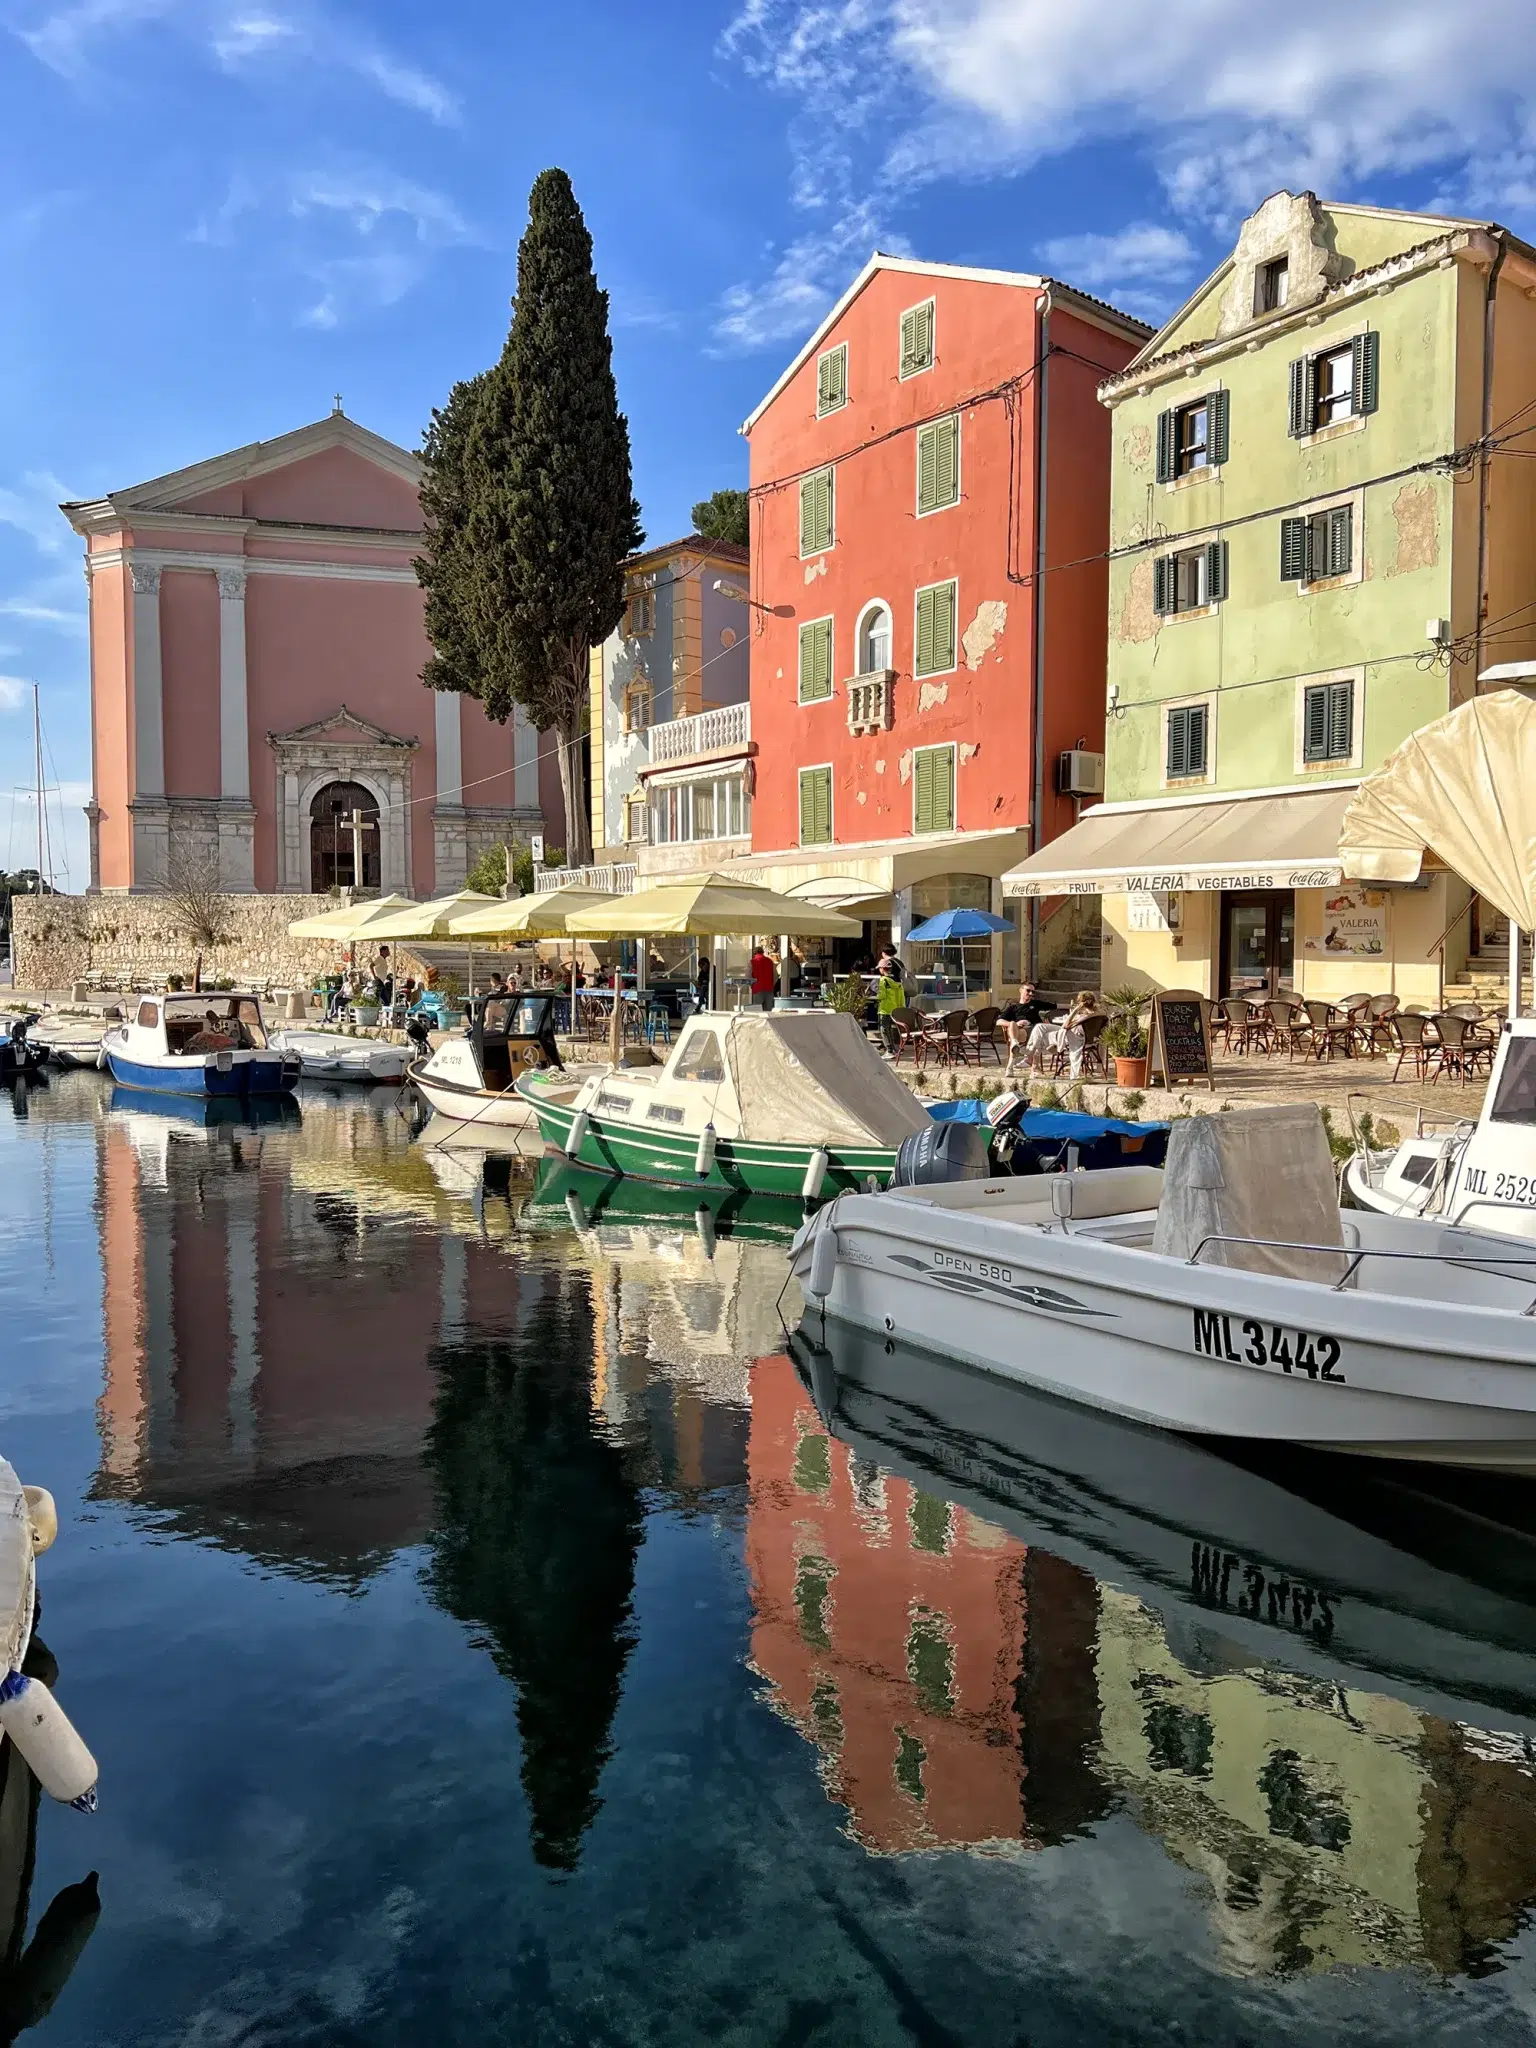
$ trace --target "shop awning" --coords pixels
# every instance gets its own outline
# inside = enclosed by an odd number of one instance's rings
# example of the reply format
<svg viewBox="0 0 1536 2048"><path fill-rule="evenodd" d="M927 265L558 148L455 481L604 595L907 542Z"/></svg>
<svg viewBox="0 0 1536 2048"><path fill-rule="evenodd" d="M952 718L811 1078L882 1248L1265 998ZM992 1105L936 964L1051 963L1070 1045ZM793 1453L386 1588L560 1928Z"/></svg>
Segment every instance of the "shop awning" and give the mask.
<svg viewBox="0 0 1536 2048"><path fill-rule="evenodd" d="M1341 852L1348 877L1380 881L1412 881L1428 855L1436 858L1524 930L1536 925L1536 705L1521 690L1507 689L1474 699L1411 735L1356 792L1341 830Z"/></svg>
<svg viewBox="0 0 1536 2048"><path fill-rule="evenodd" d="M1107 804L1094 807L1072 829L1002 876L1004 893L1022 897L1330 887L1343 878L1337 838L1354 790L1332 789L1193 803Z"/></svg>

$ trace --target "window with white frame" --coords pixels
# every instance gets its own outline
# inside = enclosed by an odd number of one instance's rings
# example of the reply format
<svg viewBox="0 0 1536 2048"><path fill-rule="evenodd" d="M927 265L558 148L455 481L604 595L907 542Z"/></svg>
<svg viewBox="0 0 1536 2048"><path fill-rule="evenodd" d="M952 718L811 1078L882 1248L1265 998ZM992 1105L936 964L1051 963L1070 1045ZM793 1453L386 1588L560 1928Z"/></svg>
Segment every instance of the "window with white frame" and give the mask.
<svg viewBox="0 0 1536 2048"><path fill-rule="evenodd" d="M1165 717L1164 780L1170 783L1205 779L1209 775L1211 706L1208 701L1168 707Z"/></svg>
<svg viewBox="0 0 1536 2048"><path fill-rule="evenodd" d="M954 831L955 827L955 748L952 744L915 749L912 758L913 806L913 831L918 834Z"/></svg>
<svg viewBox="0 0 1536 2048"><path fill-rule="evenodd" d="M799 771L799 835L802 846L831 844L833 834L832 815L832 771L830 765L820 765Z"/></svg>
<svg viewBox="0 0 1536 2048"><path fill-rule="evenodd" d="M1280 525L1280 581L1307 585L1353 574L1355 553L1354 503L1348 501L1307 514L1282 518Z"/></svg>
<svg viewBox="0 0 1536 2048"><path fill-rule="evenodd" d="M1302 693L1302 757L1304 764L1347 763L1353 759L1356 691L1355 681L1351 678L1304 686Z"/></svg>
<svg viewBox="0 0 1536 2048"><path fill-rule="evenodd" d="M957 582L950 580L917 590L915 606L915 649L914 672L918 677L939 674L953 670L956 660Z"/></svg>
<svg viewBox="0 0 1536 2048"><path fill-rule="evenodd" d="M648 801L648 835L653 845L680 844L718 839L748 837L751 829L751 802L744 771L738 770L651 789ZM646 837L644 832L632 836Z"/></svg>
<svg viewBox="0 0 1536 2048"><path fill-rule="evenodd" d="M919 426L917 437L917 512L922 515L955 505L959 502L960 420L957 414Z"/></svg>
<svg viewBox="0 0 1536 2048"><path fill-rule="evenodd" d="M845 406L848 399L848 350L845 342L819 355L817 369L817 416L824 416Z"/></svg>
<svg viewBox="0 0 1536 2048"><path fill-rule="evenodd" d="M802 704L824 701L831 696L833 687L833 643L834 621L830 617L806 622L800 627L798 637L798 701Z"/></svg>
<svg viewBox="0 0 1536 2048"><path fill-rule="evenodd" d="M802 558L831 549L835 538L835 489L833 468L829 465L804 477L800 484L800 553Z"/></svg>
<svg viewBox="0 0 1536 2048"><path fill-rule="evenodd" d="M935 360L935 301L931 298L903 312L900 323L899 377L903 379L931 369Z"/></svg>
<svg viewBox="0 0 1536 2048"><path fill-rule="evenodd" d="M892 622L889 608L881 601L867 607L859 621L856 650L856 672L861 675L878 673L891 667L892 637Z"/></svg>
<svg viewBox="0 0 1536 2048"><path fill-rule="evenodd" d="M627 637L639 637L650 635L654 630L654 593L647 589L631 591L627 603L624 630Z"/></svg>
<svg viewBox="0 0 1536 2048"><path fill-rule="evenodd" d="M1353 418L1363 418L1377 410L1379 393L1379 334L1366 331L1345 342L1291 361L1290 369L1289 432L1292 438L1303 439Z"/></svg>
<svg viewBox="0 0 1536 2048"><path fill-rule="evenodd" d="M1224 599L1227 594L1228 544L1219 540L1154 558L1153 567L1153 606L1156 616L1167 616L1201 610Z"/></svg>

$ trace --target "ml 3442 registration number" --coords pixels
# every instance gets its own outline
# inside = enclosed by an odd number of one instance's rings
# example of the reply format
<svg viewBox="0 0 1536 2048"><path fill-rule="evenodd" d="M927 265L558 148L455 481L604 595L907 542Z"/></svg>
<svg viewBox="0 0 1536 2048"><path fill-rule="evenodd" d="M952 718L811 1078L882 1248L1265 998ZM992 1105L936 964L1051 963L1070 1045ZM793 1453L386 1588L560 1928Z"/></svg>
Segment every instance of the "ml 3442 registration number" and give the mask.
<svg viewBox="0 0 1536 2048"><path fill-rule="evenodd" d="M1227 1362L1277 1367L1286 1374L1300 1373L1314 1380L1346 1384L1346 1376L1339 1368L1342 1349L1337 1339L1249 1318L1236 1319L1224 1313L1193 1310L1194 1352Z"/></svg>

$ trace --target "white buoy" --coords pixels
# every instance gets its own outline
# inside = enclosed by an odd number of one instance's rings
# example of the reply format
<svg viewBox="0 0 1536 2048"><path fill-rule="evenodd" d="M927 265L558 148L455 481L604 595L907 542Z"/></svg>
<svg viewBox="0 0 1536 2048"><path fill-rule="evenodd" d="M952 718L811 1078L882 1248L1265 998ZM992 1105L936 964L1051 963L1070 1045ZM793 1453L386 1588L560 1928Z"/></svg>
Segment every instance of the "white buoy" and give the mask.
<svg viewBox="0 0 1536 2048"><path fill-rule="evenodd" d="M697 1233L703 1247L706 1258L713 1260L716 1247L716 1230L714 1212L702 1201L696 1209L694 1218Z"/></svg>
<svg viewBox="0 0 1536 2048"><path fill-rule="evenodd" d="M564 1155L573 1159L579 1154L587 1134L589 1123L588 1111L584 1108L578 1110L573 1120L564 1145Z"/></svg>
<svg viewBox="0 0 1536 2048"><path fill-rule="evenodd" d="M573 1228L579 1232L586 1230L588 1226L588 1218L579 1194L573 1189L568 1189L565 1195L565 1209Z"/></svg>
<svg viewBox="0 0 1536 2048"><path fill-rule="evenodd" d="M58 1517L53 1497L45 1488L24 1485L23 1490L31 1526L34 1551L40 1553L50 1548L58 1534Z"/></svg>
<svg viewBox="0 0 1536 2048"><path fill-rule="evenodd" d="M695 1158L695 1174L702 1179L712 1171L715 1159L716 1147L716 1132L713 1123L709 1121L701 1132Z"/></svg>
<svg viewBox="0 0 1536 2048"><path fill-rule="evenodd" d="M96 1762L63 1710L45 1685L13 1673L0 1688L0 1731L8 1735L45 1790L56 1799L69 1804L86 1799L96 1785L98 1774Z"/></svg>
<svg viewBox="0 0 1536 2048"><path fill-rule="evenodd" d="M835 1280L838 1250L835 1230L825 1224L816 1234L812 1245L810 1267L806 1291L815 1301L824 1302L830 1294Z"/></svg>
<svg viewBox="0 0 1536 2048"><path fill-rule="evenodd" d="M819 1146L810 1156L802 1184L801 1195L804 1200L814 1200L819 1197L830 1163L828 1150Z"/></svg>

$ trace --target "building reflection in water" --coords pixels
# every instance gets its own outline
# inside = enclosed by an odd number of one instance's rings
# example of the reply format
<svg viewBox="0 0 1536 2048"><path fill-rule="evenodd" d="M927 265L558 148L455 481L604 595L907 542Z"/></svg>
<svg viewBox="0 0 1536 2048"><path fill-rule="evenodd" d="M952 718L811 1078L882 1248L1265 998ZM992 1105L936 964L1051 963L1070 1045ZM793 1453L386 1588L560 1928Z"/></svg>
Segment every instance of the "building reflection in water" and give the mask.
<svg viewBox="0 0 1536 2048"><path fill-rule="evenodd" d="M1476 1973L1491 1968L1536 1899L1536 1762L1526 1742L1427 1714L1392 1697L1265 1665L1203 1628L1171 1627L1155 1610L943 1498L874 1464L828 1434L788 1359L775 1355L753 1366L748 1543L754 1611L752 1658L773 1703L816 1749L827 1794L848 1808L850 1833L872 1851L1027 1848L1061 1840L1122 1809L1200 1880L1225 1966L1240 1974L1291 1973L1362 1964Z"/></svg>

